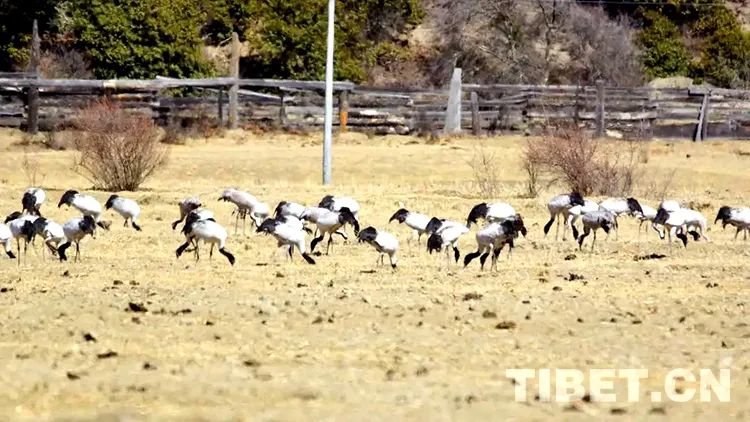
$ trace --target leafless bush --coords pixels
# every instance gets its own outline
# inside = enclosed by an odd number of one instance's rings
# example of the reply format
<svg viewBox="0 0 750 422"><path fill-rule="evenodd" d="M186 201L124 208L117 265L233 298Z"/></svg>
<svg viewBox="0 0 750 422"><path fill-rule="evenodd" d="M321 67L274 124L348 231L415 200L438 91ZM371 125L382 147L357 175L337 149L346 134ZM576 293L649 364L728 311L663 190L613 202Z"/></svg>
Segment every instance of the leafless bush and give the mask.
<svg viewBox="0 0 750 422"><path fill-rule="evenodd" d="M552 183L560 181L567 185L570 189L585 194L591 194L594 190L593 171L593 160L598 144L592 141L590 137L583 134L579 128L568 127L563 129L557 128L547 130L544 136L538 139L528 141L524 153L524 162L552 176Z"/></svg>
<svg viewBox="0 0 750 422"><path fill-rule="evenodd" d="M80 137L76 139L75 146L78 152L75 159L74 169L93 183L95 188L113 191L135 190L160 167L166 162L168 149L159 143L157 128L151 119L145 116L130 114L120 108L116 105L105 100L94 103L81 112L77 120L77 126L81 132Z"/></svg>
<svg viewBox="0 0 750 422"><path fill-rule="evenodd" d="M637 167L638 163L638 153L634 149L636 142L629 142L628 145L629 150L625 153L621 154L608 148L597 158L597 162L594 167L596 180L595 189L596 193L602 195L614 195L623 196L631 193L638 175Z"/></svg>
<svg viewBox="0 0 750 422"><path fill-rule="evenodd" d="M535 177L542 173L551 177L551 183L562 182L570 189L586 195L594 194L605 195L626 195L632 191L638 175L638 152L640 148L636 142L627 143L628 150L624 153L612 146L593 139L585 130L573 125L555 128L549 128L541 138L529 141L524 152L524 167L532 167L536 170Z"/></svg>
<svg viewBox="0 0 750 422"><path fill-rule="evenodd" d="M499 196L499 170L495 154L483 145L481 145L474 148L474 152L469 164L472 170L477 191L482 198L494 198Z"/></svg>
<svg viewBox="0 0 750 422"><path fill-rule="evenodd" d="M41 173L40 168L39 159L35 156L30 156L28 152L24 151L22 160L21 165L25 175L26 175L28 186L37 186L42 183L45 176L45 174Z"/></svg>
<svg viewBox="0 0 750 422"><path fill-rule="evenodd" d="M540 175L540 171L537 164L533 161L529 160L523 160L523 168L526 173L527 177L526 185L527 191L527 196L530 198L534 198L538 196L538 191Z"/></svg>

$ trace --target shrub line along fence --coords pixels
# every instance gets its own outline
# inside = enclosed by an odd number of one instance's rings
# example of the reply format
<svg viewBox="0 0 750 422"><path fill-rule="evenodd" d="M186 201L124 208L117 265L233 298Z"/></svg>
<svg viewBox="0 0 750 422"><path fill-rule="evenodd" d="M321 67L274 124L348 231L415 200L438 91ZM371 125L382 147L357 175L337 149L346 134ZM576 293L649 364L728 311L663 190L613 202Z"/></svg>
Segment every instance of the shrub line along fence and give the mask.
<svg viewBox="0 0 750 422"><path fill-rule="evenodd" d="M379 134L429 134L457 129L444 126L446 121L460 123L458 129L466 128L476 135L506 132L534 134L550 123L574 121L595 131L598 136L623 136L637 138L690 138L696 140L712 138L750 139L750 91L733 90L695 86L689 88L607 87L600 83L595 86L547 85L461 84L459 77L457 89L394 89L356 85L349 82L334 82L334 88L338 101L334 125L342 131L353 130ZM105 97L134 112L148 114L161 125L179 124L185 126L203 119L232 128L242 125L265 125L278 128L313 129L324 124L324 83L320 81L253 79L239 78L239 42L235 35L233 42L230 76L204 79L102 80L43 79L39 78L34 59L29 73L0 74L0 126L21 127L34 134L38 129L53 130L70 125L79 111L94 99ZM449 100L457 114L447 120L446 112ZM459 93L450 100L450 91Z"/></svg>

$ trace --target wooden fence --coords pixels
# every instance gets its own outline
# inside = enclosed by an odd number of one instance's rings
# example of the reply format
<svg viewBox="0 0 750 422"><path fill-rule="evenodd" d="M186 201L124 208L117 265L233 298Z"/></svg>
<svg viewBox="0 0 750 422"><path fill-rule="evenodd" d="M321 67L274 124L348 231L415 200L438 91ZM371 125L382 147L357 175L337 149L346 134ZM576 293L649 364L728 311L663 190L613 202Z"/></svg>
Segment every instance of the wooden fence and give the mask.
<svg viewBox="0 0 750 422"><path fill-rule="evenodd" d="M578 121L602 134L642 137L706 139L711 138L750 139L750 91L743 91L694 87L689 89L617 88L598 86L463 85L461 92L461 127L478 135L511 132L533 134L547 123ZM201 119L230 126L232 103L228 94L233 86L237 87L236 113L238 125L266 125L278 127L315 128L324 124L324 83L317 81L300 81L224 78L207 79L105 80L46 80L24 75L0 75L0 126L28 128L36 123L43 131L70 125L79 110L96 98L107 97L129 110L149 115L162 125L187 124ZM338 101L334 124L338 128L382 134L409 134L442 131L446 117L448 90L394 90L354 85L347 82L337 82L334 86Z"/></svg>
<svg viewBox="0 0 750 422"><path fill-rule="evenodd" d="M353 85L347 81L333 84L338 100L334 124L342 131L349 129L379 134L405 134L456 131L454 127L445 128L445 122L456 123L477 135L510 132L532 134L550 123L576 122L594 129L599 136L610 135L643 138L725 138L750 139L750 91L701 88L677 89L623 88L584 86L480 85L460 83L460 69L455 70L451 90L454 94L449 99L449 90L397 90ZM71 125L80 109L96 98L106 97L135 112L147 114L161 125L187 125L199 120L233 128L244 125L266 125L278 127L315 128L324 124L324 82L239 78L240 43L237 34L233 34L229 77L207 79L103 80L63 80L43 79L38 76L40 45L36 20L32 28L29 69L27 73L0 74L0 126L20 127L34 134L38 129L51 130Z"/></svg>

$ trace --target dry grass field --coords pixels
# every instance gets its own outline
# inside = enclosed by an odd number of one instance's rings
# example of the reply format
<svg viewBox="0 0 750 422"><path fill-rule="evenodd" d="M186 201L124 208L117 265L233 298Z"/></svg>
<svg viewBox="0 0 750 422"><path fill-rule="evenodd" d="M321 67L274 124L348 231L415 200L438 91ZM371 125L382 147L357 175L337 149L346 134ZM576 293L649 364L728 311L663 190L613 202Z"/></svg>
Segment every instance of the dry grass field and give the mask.
<svg viewBox="0 0 750 422"><path fill-rule="evenodd" d="M112 229L82 243L83 261L62 263L42 258L40 243L21 266L3 256L0 260L0 416L1 420L545 420L602 419L625 420L748 420L750 416L750 242L733 241L734 232L712 224L719 205L750 205L750 145L741 142L649 143L641 158L644 173L634 194L655 207L662 192L700 207L711 223L711 243L693 242L663 259L636 261L635 256L669 252L653 231L638 235L636 221L623 217L618 239L601 240L595 253L577 251L577 244L543 237L547 199L566 190L561 186L546 187L538 198L526 198L519 156L524 138L452 139L429 144L417 138L347 136L334 144L334 187L320 186L320 141L315 137L268 136L233 131L221 139L197 140L172 148L169 164L138 192L124 194L140 201L142 233L123 227L120 217L107 211ZM317 266L285 261L272 238L253 233L231 235L227 246L238 258L233 268L218 253L210 263L206 252L196 264L189 253L176 260L174 251L184 238L171 230L179 199L196 193L226 227L233 226L232 205L217 201L220 191L229 186L245 188L273 206L284 199L313 204L327 193L351 195L361 201L361 223L392 231L402 242L399 270L375 266L377 254L370 246L337 240L331 255L317 257ZM509 201L523 214L530 231L527 239L520 239L510 261L502 254L498 272L480 272L479 266L439 268L442 258L428 255L423 245L407 244L409 230L387 220L402 201L408 208L463 221L473 205L485 199ZM569 405L541 399L516 402L506 368L647 368L650 377L642 382L639 402L628 402L618 383L618 402L580 401ZM72 153L22 147L18 132L0 133L0 209L5 215L20 208L20 198L35 168L37 181L51 196L41 211L60 223L77 215L76 210L55 207L63 191L72 188L87 192L91 184L71 171ZM731 402L651 403L650 391L661 391L665 372L675 368L731 368ZM499 159L501 192L498 198L479 198L468 161L481 142ZM474 230L459 243L463 254L475 249ZM129 312L129 302L143 304L147 312ZM105 202L108 192L88 192Z"/></svg>

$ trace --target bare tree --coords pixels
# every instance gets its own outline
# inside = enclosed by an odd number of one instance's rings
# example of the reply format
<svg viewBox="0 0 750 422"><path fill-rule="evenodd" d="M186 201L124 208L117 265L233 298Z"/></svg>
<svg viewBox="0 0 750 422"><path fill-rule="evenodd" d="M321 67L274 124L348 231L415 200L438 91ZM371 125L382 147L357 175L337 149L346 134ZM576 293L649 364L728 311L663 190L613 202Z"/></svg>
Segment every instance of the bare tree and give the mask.
<svg viewBox="0 0 750 422"><path fill-rule="evenodd" d="M539 29L541 33L536 38L542 38L543 46L543 55L544 71L543 78L540 82L544 84L550 83L550 77L552 72L553 62L553 57L552 53L555 45L560 43L565 37L564 30L569 17L570 2L554 0L550 2L546 0L536 0L536 7L538 12L532 29Z"/></svg>
<svg viewBox="0 0 750 422"><path fill-rule="evenodd" d="M639 51L634 43L634 33L630 21L623 17L616 21L609 19L606 13L600 8L585 8L578 6L572 6L570 12L569 31L572 36L569 48L573 65L570 69L578 75L571 75L571 79L577 79L584 84L590 84L598 79L602 79L611 85L624 86L630 86L642 84L644 78Z"/></svg>
<svg viewBox="0 0 750 422"><path fill-rule="evenodd" d="M453 66L462 66L466 78L478 83L571 83L590 84L600 77L612 85L637 85L643 80L638 50L633 41L633 32L627 20L612 20L600 8L579 6L573 2L560 0L536 0L521 2L510 0L435 0L429 13L443 39L434 67L434 83L442 84L448 79Z"/></svg>
<svg viewBox="0 0 750 422"><path fill-rule="evenodd" d="M433 10L433 16L438 30L443 36L444 43L439 47L439 53L434 73L437 83L444 83L454 66L462 67L465 77L479 83L503 82L510 83L537 83L543 72L543 57L534 49L534 40L528 30L530 8L528 3L519 3L512 0L462 0L456 1L438 0Z"/></svg>

